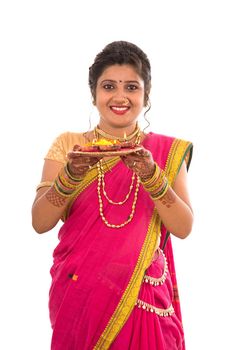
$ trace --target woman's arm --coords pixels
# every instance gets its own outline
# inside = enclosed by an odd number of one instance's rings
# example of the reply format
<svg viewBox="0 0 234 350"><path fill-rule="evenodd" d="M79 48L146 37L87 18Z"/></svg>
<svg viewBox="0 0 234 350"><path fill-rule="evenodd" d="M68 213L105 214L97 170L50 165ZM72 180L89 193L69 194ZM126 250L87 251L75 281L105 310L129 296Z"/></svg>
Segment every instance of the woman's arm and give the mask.
<svg viewBox="0 0 234 350"><path fill-rule="evenodd" d="M58 222L62 216L69 202L69 199L65 199L63 205L56 204L56 199L47 200L51 197L48 195L52 188L48 187L44 187L39 189L36 195L32 208L32 225L37 233L43 233L48 231L52 229ZM60 162L52 160L45 160L42 175L41 182L48 181L53 182L57 176L59 172L64 166L64 164Z"/></svg>
<svg viewBox="0 0 234 350"><path fill-rule="evenodd" d="M187 171L185 162L184 161L175 181L173 188L169 187L166 193L163 197L158 200L153 201L157 210L161 218L163 223L168 231L174 235L180 238L186 238L192 230L193 220L193 213L190 202L187 185Z"/></svg>
<svg viewBox="0 0 234 350"><path fill-rule="evenodd" d="M43 233L52 229L57 223L63 215L69 203L71 198L81 182L91 167L95 165L102 157L92 157L76 154L80 147L79 145L75 145L72 151L68 152L67 156L68 162L65 167L61 162L53 160L45 160L42 175L42 182L51 182L53 186L40 188L38 191L32 207L32 225L36 232Z"/></svg>

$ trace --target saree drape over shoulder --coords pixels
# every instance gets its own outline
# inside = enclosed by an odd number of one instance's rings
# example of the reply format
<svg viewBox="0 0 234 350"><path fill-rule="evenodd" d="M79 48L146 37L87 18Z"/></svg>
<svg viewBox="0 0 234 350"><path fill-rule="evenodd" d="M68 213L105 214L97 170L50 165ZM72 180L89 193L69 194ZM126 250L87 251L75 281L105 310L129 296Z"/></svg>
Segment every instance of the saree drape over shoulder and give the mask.
<svg viewBox="0 0 234 350"><path fill-rule="evenodd" d="M53 254L54 261L51 270L52 281L49 298L50 317L53 331L51 350L82 350L101 349L122 350L126 349L137 350L172 350L185 349L181 316L171 242L149 195L140 184L134 216L131 222L121 228L111 228L106 226L100 217L97 190L97 168L93 167L83 180L69 207L65 221L59 232L59 243ZM192 144L186 141L152 133L148 133L142 145L151 151L155 160L161 168L165 170L172 187L183 160L189 166L192 154ZM109 197L118 202L127 196L132 179L132 173L119 158L110 158L104 165L106 190ZM127 220L131 212L136 182L127 201L122 205L112 205L103 198L103 211L108 221L116 225ZM64 161L63 157L75 142L75 134L66 133L56 140L46 158ZM164 251L161 249L168 237Z"/></svg>

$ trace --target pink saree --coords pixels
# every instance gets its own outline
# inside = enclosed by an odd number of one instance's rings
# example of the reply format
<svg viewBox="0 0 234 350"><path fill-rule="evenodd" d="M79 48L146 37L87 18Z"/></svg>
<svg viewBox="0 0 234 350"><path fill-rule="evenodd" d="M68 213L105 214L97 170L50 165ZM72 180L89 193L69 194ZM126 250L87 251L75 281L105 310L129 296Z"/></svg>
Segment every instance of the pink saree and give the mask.
<svg viewBox="0 0 234 350"><path fill-rule="evenodd" d="M93 168L87 175L73 199L66 219L59 233L59 243L54 252L54 261L51 271L52 281L49 302L50 316L53 332L51 350L75 350L108 349L115 350L132 349L172 350L185 349L180 308L176 283L176 277L170 237L168 239L163 253L161 249L166 238L166 232L155 209L154 204L141 185L140 187L134 217L130 223L119 229L107 227L100 218L97 191L97 169ZM192 146L189 142L151 133L149 133L142 144L151 151L156 162L166 171L169 181L172 185L183 161L186 160L188 167L192 156ZM107 194L116 201L121 201L128 192L131 181L132 173L118 158L111 158L105 166L105 181ZM114 206L104 200L103 210L108 221L114 224L119 224L126 220L131 211L134 191L122 206Z"/></svg>

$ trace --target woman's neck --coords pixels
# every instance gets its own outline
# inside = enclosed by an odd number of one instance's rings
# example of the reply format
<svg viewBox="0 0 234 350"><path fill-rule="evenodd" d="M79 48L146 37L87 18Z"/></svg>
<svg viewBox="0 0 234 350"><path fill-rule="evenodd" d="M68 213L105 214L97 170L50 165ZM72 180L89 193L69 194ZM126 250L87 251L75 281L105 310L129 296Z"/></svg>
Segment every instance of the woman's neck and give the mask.
<svg viewBox="0 0 234 350"><path fill-rule="evenodd" d="M107 136L105 137L112 136L114 137L112 138L127 138L133 134L136 133L139 128L137 123L134 124L126 127L107 127L101 123L99 123L96 128L99 130L100 130L100 134L102 134L103 138L105 134Z"/></svg>

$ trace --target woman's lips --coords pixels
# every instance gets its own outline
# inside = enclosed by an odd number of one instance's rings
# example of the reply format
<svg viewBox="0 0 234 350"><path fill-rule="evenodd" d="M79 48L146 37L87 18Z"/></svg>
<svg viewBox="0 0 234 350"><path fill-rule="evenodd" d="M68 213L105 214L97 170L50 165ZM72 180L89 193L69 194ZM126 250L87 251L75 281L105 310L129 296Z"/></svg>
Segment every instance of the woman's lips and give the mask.
<svg viewBox="0 0 234 350"><path fill-rule="evenodd" d="M128 112L128 111L130 107L122 106L111 106L110 108L115 114L122 115Z"/></svg>

